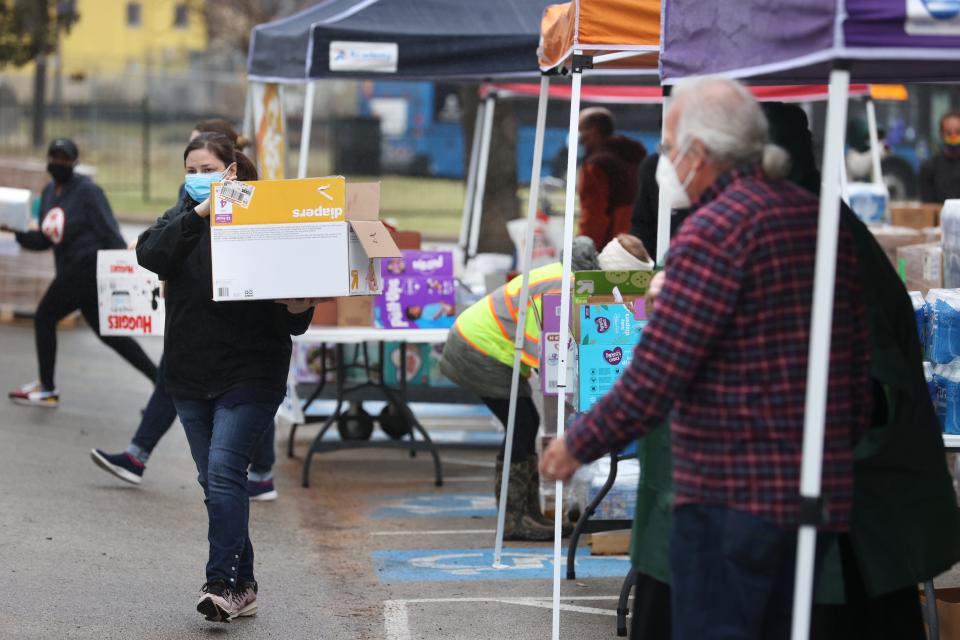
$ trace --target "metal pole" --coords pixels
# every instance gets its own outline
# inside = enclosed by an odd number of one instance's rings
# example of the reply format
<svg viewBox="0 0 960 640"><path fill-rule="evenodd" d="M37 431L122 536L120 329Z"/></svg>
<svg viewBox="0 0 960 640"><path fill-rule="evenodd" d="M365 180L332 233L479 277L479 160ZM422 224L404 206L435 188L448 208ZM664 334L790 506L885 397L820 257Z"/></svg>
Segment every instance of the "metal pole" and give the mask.
<svg viewBox="0 0 960 640"><path fill-rule="evenodd" d="M538 206L546 116L549 97L549 77L544 74L541 78L527 215L527 224L520 266L522 277L522 283L519 301L517 325L515 334L514 355L503 467L493 563L494 568L503 568L501 560L510 470L510 464L512 460L512 442L515 426L521 364L521 354L523 350L529 298L529 288L534 239L534 233Z"/></svg>
<svg viewBox="0 0 960 640"><path fill-rule="evenodd" d="M872 182L879 185L883 185L883 179L881 165L881 153L876 115L875 104L871 97L866 97L866 109L868 125L870 145L872 168Z"/></svg>
<svg viewBox="0 0 960 640"><path fill-rule="evenodd" d="M475 191L477 174L477 165L479 157L480 144L485 106L485 102L479 102L476 112L469 163L466 178L466 189L464 199L460 236L458 245L462 250L464 263L466 262L469 243L469 235L473 213L473 200Z"/></svg>
<svg viewBox="0 0 960 640"><path fill-rule="evenodd" d="M316 84L316 81L310 81L306 85L301 132L300 148L299 152L297 177L301 179L307 177L308 158L313 114L313 108Z"/></svg>
<svg viewBox="0 0 960 640"><path fill-rule="evenodd" d="M479 234L483 211L483 205L491 140L496 99L495 94L491 93L485 100L485 105L483 121L483 129L478 164L478 170L473 202L473 209L468 247L468 259L476 256L479 239Z"/></svg>
<svg viewBox="0 0 960 640"><path fill-rule="evenodd" d="M576 190L577 162L577 142L579 130L579 117L581 93L582 71L575 63L572 75L572 89L570 106L569 139L567 159L566 191L562 257L563 269L561 296L560 316L559 355L557 378L557 438L561 440L564 436L567 375L567 348L569 337L571 294L571 288L568 284L571 276L574 209ZM552 630L552 640L559 640L560 628L561 541L563 513L563 482L557 481L555 487L555 519ZM574 51L574 60L582 56L582 51Z"/></svg>
<svg viewBox="0 0 960 640"><path fill-rule="evenodd" d="M840 206L840 164L843 160L843 145L850 77L849 70L833 68L830 78L824 153L824 168L822 177L808 363L800 493L805 502L819 500L821 493L821 479L835 278ZM793 640L808 640L813 593L817 529L814 524L802 523L798 535L792 633Z"/></svg>
<svg viewBox="0 0 960 640"><path fill-rule="evenodd" d="M669 204L666 199L666 193L662 190L658 190L657 239L656 264L662 267L669 245L671 233L671 220L672 212ZM662 108L662 121L661 126L662 136L666 126L666 116L670 101L669 97L671 89L668 85L662 88L663 95Z"/></svg>

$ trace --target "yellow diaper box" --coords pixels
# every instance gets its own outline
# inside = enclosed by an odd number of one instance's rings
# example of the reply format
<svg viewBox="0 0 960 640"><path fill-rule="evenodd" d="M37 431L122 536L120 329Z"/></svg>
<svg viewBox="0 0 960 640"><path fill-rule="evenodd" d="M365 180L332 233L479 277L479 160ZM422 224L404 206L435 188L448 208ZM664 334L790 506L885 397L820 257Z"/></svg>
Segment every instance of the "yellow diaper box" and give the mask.
<svg viewBox="0 0 960 640"><path fill-rule="evenodd" d="M341 176L309 179L214 183L211 217L211 252L214 301L234 301L290 298L377 295L382 292L381 259L401 256L388 230L379 219L379 183L347 183Z"/></svg>

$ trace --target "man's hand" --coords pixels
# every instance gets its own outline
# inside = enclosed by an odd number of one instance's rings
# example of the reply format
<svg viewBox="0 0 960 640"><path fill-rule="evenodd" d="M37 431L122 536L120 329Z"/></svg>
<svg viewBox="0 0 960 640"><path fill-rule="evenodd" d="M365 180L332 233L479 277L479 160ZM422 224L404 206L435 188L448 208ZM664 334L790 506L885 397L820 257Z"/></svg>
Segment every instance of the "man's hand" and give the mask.
<svg viewBox="0 0 960 640"><path fill-rule="evenodd" d="M575 471L582 465L568 450L563 438L553 440L541 458L539 469L541 476L548 480L558 480L565 481L571 478Z"/></svg>
<svg viewBox="0 0 960 640"><path fill-rule="evenodd" d="M665 279L665 271L660 271L651 279L646 296L645 303L646 312L648 317L652 314L654 303L662 290Z"/></svg>
<svg viewBox="0 0 960 640"><path fill-rule="evenodd" d="M317 304L330 300L330 298L296 298L294 299L283 299L275 300L276 303L285 305L289 313L297 315L304 312Z"/></svg>

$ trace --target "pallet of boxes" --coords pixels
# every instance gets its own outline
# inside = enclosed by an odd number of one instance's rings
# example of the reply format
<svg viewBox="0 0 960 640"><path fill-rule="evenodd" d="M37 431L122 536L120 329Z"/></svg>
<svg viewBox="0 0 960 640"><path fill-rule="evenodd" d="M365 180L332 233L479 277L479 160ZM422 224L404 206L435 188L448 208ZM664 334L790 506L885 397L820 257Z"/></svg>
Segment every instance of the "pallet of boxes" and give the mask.
<svg viewBox="0 0 960 640"><path fill-rule="evenodd" d="M570 399L565 405L568 415L587 411L612 388L621 374L630 363L647 321L645 298L654 271L588 271L574 273L570 339L567 345L567 376ZM541 446L546 446L555 435L556 415L557 377L562 347L559 343L560 319L560 294L544 295L541 343L541 390L544 396L545 418ZM597 521L633 521L640 469L636 457L629 457L618 464L616 480L591 517ZM597 495L610 475L610 458L604 458L578 470L566 490L565 500L575 514L582 511ZM629 532L623 530L592 534L593 554L625 554L629 543ZM555 505L554 484L541 481L541 502L546 513L552 513ZM629 456L636 450L631 446L620 455Z"/></svg>

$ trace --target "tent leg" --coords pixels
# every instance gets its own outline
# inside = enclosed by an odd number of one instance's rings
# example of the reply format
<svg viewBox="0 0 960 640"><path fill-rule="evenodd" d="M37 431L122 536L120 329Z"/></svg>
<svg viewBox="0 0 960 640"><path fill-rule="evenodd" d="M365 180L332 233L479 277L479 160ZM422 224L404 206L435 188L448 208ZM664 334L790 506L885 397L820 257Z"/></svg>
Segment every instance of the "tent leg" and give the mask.
<svg viewBox="0 0 960 640"><path fill-rule="evenodd" d="M514 355L504 456L493 563L494 568L503 568L501 560L510 471L510 464L512 460L512 443L515 426L522 352L524 347L529 295L529 286L534 240L534 231L538 206L546 116L549 97L549 77L545 75L541 78L527 216L527 223L520 266L522 277L522 284L518 307L517 327L515 334Z"/></svg>
<svg viewBox="0 0 960 640"><path fill-rule="evenodd" d="M477 174L477 167L483 123L483 116L486 102L480 102L477 109L473 133L469 163L466 178L466 188L464 200L459 241L458 246L462 249L464 263L466 262L469 240L469 235L473 213L473 200L475 191Z"/></svg>
<svg viewBox="0 0 960 640"><path fill-rule="evenodd" d="M573 225L577 170L577 142L579 131L579 118L582 77L582 69L575 66L572 75L572 88L570 105L569 138L567 161L566 188L562 259L563 265L563 283L569 283L572 270ZM555 522L553 570L552 640L560 640L560 627L561 544L563 511L563 483L557 480L555 488ZM558 405L556 430L558 440L564 436L567 375L567 350L560 346L557 379L557 401ZM567 345L570 338L570 322L571 288L568 284L561 289L560 323L559 345ZM582 51L575 51L574 59L582 55Z"/></svg>
<svg viewBox="0 0 960 640"><path fill-rule="evenodd" d="M659 189L657 224L657 247L655 259L658 266L662 267L668 250L671 234L671 220L672 212L669 203L666 199L667 194L663 191ZM669 105L670 86L664 86L663 91L662 116L662 132L665 131L666 123L666 115Z"/></svg>
<svg viewBox="0 0 960 640"><path fill-rule="evenodd" d="M316 81L311 81L306 84L302 122L297 177L301 179L307 177L308 158L312 125L313 112L313 108L316 85Z"/></svg>
<svg viewBox="0 0 960 640"><path fill-rule="evenodd" d="M495 94L491 93L485 100L483 119L483 128L479 154L477 175L475 189L473 196L473 208L468 246L468 259L476 256L479 240L480 225L482 218L484 197L491 140L492 136L493 122L496 100Z"/></svg>
<svg viewBox="0 0 960 640"><path fill-rule="evenodd" d="M806 503L820 500L823 450L837 251L839 230L840 164L843 160L843 145L850 77L849 70L833 68L830 78L819 217L808 364L800 488L801 500ZM809 633L814 579L817 526L816 522L801 522L798 538L792 633L793 640L807 640Z"/></svg>
<svg viewBox="0 0 960 640"><path fill-rule="evenodd" d="M872 98L867 97L866 102L866 110L868 125L872 167L872 183L882 185L883 179L881 165L881 153L876 114L875 104Z"/></svg>

